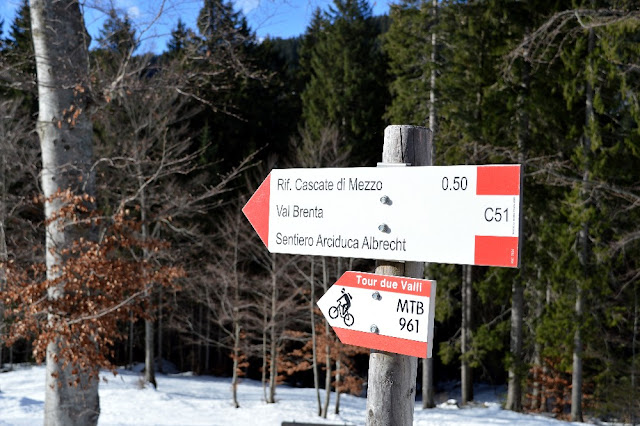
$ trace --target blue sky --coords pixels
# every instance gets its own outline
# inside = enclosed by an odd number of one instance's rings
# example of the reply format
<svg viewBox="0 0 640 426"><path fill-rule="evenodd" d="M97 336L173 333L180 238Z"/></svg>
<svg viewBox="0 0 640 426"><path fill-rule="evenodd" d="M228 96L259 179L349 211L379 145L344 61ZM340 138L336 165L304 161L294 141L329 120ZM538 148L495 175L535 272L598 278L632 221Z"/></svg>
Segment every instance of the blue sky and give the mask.
<svg viewBox="0 0 640 426"><path fill-rule="evenodd" d="M195 27L195 20L202 4L202 0L83 0L85 15L85 22L91 34L95 35L101 27L104 17L104 11L114 6L119 10L126 11L134 21L139 34L143 38L142 50L163 51L167 38L179 17L190 27ZM267 36L284 38L303 34L313 12L318 6L325 11L333 0L234 0L236 10L242 10L247 17L250 25L260 39ZM21 2L20 0L0 0L0 17L5 19L5 34L13 19L15 11ZM371 1L375 15L386 13L392 0Z"/></svg>

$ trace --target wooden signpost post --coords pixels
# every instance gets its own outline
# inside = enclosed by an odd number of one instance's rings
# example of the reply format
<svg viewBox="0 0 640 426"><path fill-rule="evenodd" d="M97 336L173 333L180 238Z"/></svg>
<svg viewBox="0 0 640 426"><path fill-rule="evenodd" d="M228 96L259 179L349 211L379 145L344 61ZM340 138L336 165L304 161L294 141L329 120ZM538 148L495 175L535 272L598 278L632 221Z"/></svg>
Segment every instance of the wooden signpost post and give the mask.
<svg viewBox="0 0 640 426"><path fill-rule="evenodd" d="M413 422L413 415L415 403L417 368L417 358L389 352L371 351L369 362L366 416L366 426L411 426ZM433 160L431 155L434 151L431 131L427 128L408 126L390 126L385 129L382 163L402 163L414 166L431 166ZM416 278L424 278L424 263L420 261L416 262L406 262L378 261L375 273L381 275L404 276ZM414 229L418 229L423 223L414 223ZM406 188L410 189L413 183L406 181Z"/></svg>
<svg viewBox="0 0 640 426"><path fill-rule="evenodd" d="M432 346L435 282L424 280L424 262L511 267L520 267L521 169L519 165L459 166L432 167L432 138L430 129L413 126L389 126L385 129L382 165L394 167L273 170L242 210L270 252L296 254L369 258L378 260L375 274L348 272L317 302L323 313L343 342L371 348L367 397L367 426L403 426L412 424L416 389L417 357L430 357Z"/></svg>

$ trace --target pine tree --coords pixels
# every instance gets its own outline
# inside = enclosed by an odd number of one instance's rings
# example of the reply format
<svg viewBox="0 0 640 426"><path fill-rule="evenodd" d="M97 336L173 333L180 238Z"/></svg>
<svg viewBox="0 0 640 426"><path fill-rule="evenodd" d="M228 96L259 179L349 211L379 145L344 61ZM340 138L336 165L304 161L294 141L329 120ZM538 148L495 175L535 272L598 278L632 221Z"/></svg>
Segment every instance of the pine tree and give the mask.
<svg viewBox="0 0 640 426"><path fill-rule="evenodd" d="M128 15L120 16L115 9L111 9L105 22L96 40L100 48L109 52L117 52L122 56L131 54L136 48L138 44L136 40L136 32Z"/></svg>
<svg viewBox="0 0 640 426"><path fill-rule="evenodd" d="M234 59L234 54L241 53L243 46L247 46L253 43L253 38L250 33L249 27L246 19L240 11L235 11L232 3L224 0L205 0L197 19L197 26L200 34L204 41L204 46L207 50L208 54L219 56L224 53L230 59Z"/></svg>
<svg viewBox="0 0 640 426"><path fill-rule="evenodd" d="M442 74L439 80L441 117L439 126L438 151L443 153L439 160L447 164L481 164L488 161L492 141L490 135L493 118L500 116L501 108L489 94L491 88L495 83L498 75L497 66L504 40L502 32L500 5L482 2L464 3L450 2L442 10L440 23L447 47L442 50ZM472 367L478 365L479 347L490 342L478 340L487 333L475 334L474 330L480 319L490 312L473 312L474 288L484 273L485 269L464 266L462 276L462 319L461 348L462 404L469 402L473 399L472 377Z"/></svg>
<svg viewBox="0 0 640 426"><path fill-rule="evenodd" d="M29 59L33 60L33 42L31 36L31 16L30 16L28 0L22 0L15 17L10 27L8 43L8 48L13 52L16 59L21 58L25 61L20 68L24 70L29 70L35 74L35 63L29 63Z"/></svg>
<svg viewBox="0 0 640 426"><path fill-rule="evenodd" d="M221 0L206 0L197 19L198 39L193 57L187 60L190 74L197 70L193 75L190 90L204 103L205 109L194 120L197 127L208 126L210 151L206 154L210 162L224 161L223 167L232 167L252 151L252 138L247 136L244 124L249 121L248 112L256 98L250 99L254 79L260 79L253 61L256 46L255 37L241 11L235 11L232 3ZM214 172L224 172L225 168Z"/></svg>
<svg viewBox="0 0 640 426"><path fill-rule="evenodd" d="M560 82L565 108L561 120L562 131L551 149L559 153L555 167L546 166L549 181L558 186L553 190L555 203L547 203L546 211L538 210L547 217L538 232L546 247L538 253L549 253L539 257L540 277L550 282L549 301L538 325L537 340L544 343L543 353L560 372L572 372L571 417L580 420L583 415L583 393L605 377L613 377L615 369L608 361L613 356L602 344L617 335L611 313L626 303L632 313L633 292L626 302L614 295L620 292L620 284L628 274L616 275L630 265L612 257L611 244L619 238L628 214L618 214L629 206L620 194L628 187L626 167L637 162L637 145L631 128L639 123L634 115L634 102L628 97L636 83L621 65L633 61L636 29L633 12L622 3L588 2L579 10L570 9L555 14L524 43L530 50L532 63L543 62L545 68L554 67L554 77ZM607 390L599 395L604 400L614 385L609 380Z"/></svg>
<svg viewBox="0 0 640 426"><path fill-rule="evenodd" d="M505 107L498 126L494 144L509 150L506 160L519 162L523 167L526 176L547 164L537 164L535 159L553 153L553 142L562 133L555 111L561 110L564 103L555 87L549 83L553 70L532 74L531 64L527 61L529 54L525 49L517 62L509 62L493 95L502 98ZM526 303L527 299L541 302L538 279L540 259L544 257L545 246L536 245L537 230L544 225L536 220L544 215L545 204L540 202L539 190L551 201L551 190L536 183L534 179L525 178L524 185L523 218L521 224L524 234L522 249L524 254L521 267L517 274L505 274L504 279L510 281L512 289L510 347L507 363L509 375L506 408L518 411L522 410L524 379L526 375L526 355L536 350L526 346L527 339L525 327L527 312L536 312L539 305ZM559 2L552 4L544 1L530 0L526 2L504 2L504 7L508 14L507 49L513 49L553 12L564 6ZM526 297L527 292L533 293L533 298ZM504 86L510 89L505 93Z"/></svg>
<svg viewBox="0 0 640 426"><path fill-rule="evenodd" d="M573 346L571 416L572 420L579 421L583 419L583 397L585 378L590 376L584 363L594 364L599 361L584 358L589 347L596 344L597 336L590 333L588 309L592 310L599 297L605 297L610 289L599 284L596 278L612 268L610 253L603 245L610 237L610 227L616 228L615 203L607 194L597 190L596 181L612 182L617 186L627 177L615 171L616 157L622 150L627 152L626 163L637 160L637 156L623 148L618 139L627 132L621 124L628 122L630 111L625 100L629 89L624 82L626 72L620 72L619 64L625 61L625 46L637 39L633 24L622 23L618 25L613 24L600 29L594 26L588 26L577 35L572 49L567 49L562 56L563 64L570 73L564 84L566 103L574 112L575 121L569 135L575 142L571 161L576 183L567 195L567 202L572 208L566 212L569 228L575 232L574 237L567 236L574 247L572 267L567 269L568 275L575 284L575 321ZM609 2L598 4L592 1L584 5L592 10L615 6ZM600 311L598 317L606 318L607 312ZM576 22L581 28L585 22Z"/></svg>
<svg viewBox="0 0 640 426"><path fill-rule="evenodd" d="M111 81L114 84L122 80L122 74L131 71L130 60L139 44L136 36L136 32L128 15L120 15L115 9L111 9L96 39L98 47L92 51L92 57L94 60L93 69L100 70L103 77L107 82Z"/></svg>
<svg viewBox="0 0 640 426"><path fill-rule="evenodd" d="M364 0L335 0L332 7L320 17L317 12L307 35L312 39L305 41L308 51L303 50L301 64L304 73L311 76L302 96L304 123L314 137L318 138L323 128L333 125L338 128L344 146L352 150L353 164L362 165L372 163L379 157L381 151L383 126L382 117L387 98L384 61L377 39L378 34L372 18L371 6Z"/></svg>
<svg viewBox="0 0 640 426"><path fill-rule="evenodd" d="M21 99L24 106L23 113L30 116L34 116L38 108L36 97L36 69L31 28L31 18L28 0L22 0L14 18L9 28L7 39L3 40L2 47L3 66L4 70L3 82L0 86L0 92L8 97Z"/></svg>
<svg viewBox="0 0 640 426"><path fill-rule="evenodd" d="M430 106L425 95L431 91L430 73L435 70L437 65L431 59L433 48L431 41L431 35L437 31L432 9L424 0L405 0L397 4L393 4L390 11L391 25L390 30L384 35L384 48L389 58L390 73L393 77L390 87L392 99L385 115L391 122L418 125L427 125L430 112Z"/></svg>
<svg viewBox="0 0 640 426"><path fill-rule="evenodd" d="M196 34L179 18L175 28L171 32L171 37L167 44L167 49L165 55L172 59L178 56L185 54L189 47L194 45L196 41Z"/></svg>

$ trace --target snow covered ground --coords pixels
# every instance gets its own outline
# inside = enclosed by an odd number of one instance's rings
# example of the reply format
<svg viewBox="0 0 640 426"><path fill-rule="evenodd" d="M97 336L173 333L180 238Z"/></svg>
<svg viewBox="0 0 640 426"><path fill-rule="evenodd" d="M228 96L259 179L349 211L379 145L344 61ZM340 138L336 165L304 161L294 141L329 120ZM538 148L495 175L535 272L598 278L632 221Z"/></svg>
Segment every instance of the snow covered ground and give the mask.
<svg viewBox="0 0 640 426"><path fill-rule="evenodd" d="M100 383L101 414L99 425L224 425L277 426L284 422L307 422L338 425L362 425L365 421L366 399L347 395L341 395L341 411L339 415L330 414L327 420L316 417L315 392L311 389L302 389L285 386L277 387L277 404L265 404L261 383L251 380L243 380L238 390L240 409L233 408L230 399L230 380L206 376L195 377L189 374L157 375L158 389L140 386L140 373L123 370L116 376L106 372L102 376L108 381ZM443 403L437 409L423 410L417 403L414 415L414 425L460 426L465 425L566 426L571 424L539 416L519 414L500 409L499 401L502 396L490 387L481 387L476 390L477 407L460 409L454 405ZM42 425L44 398L44 367L21 367L12 372L0 374L0 425ZM331 408L332 413L336 396L332 393Z"/></svg>

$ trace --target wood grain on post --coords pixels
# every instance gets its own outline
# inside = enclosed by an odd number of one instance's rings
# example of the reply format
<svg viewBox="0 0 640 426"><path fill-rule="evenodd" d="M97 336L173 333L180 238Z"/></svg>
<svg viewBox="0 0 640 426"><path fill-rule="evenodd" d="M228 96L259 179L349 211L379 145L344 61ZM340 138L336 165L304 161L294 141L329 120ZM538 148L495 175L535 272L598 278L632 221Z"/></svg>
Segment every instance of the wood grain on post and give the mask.
<svg viewBox="0 0 640 426"><path fill-rule="evenodd" d="M417 358L393 353L372 351L369 362L367 401L367 416L366 425L371 426L412 426L416 392ZM385 128L382 162L387 163L407 163L412 166L421 166L432 165L432 134L429 128L404 125L392 125ZM424 262L408 262L404 263L385 261L378 261L375 273L381 275L404 276L423 279L424 274ZM405 182L409 187L413 182Z"/></svg>

